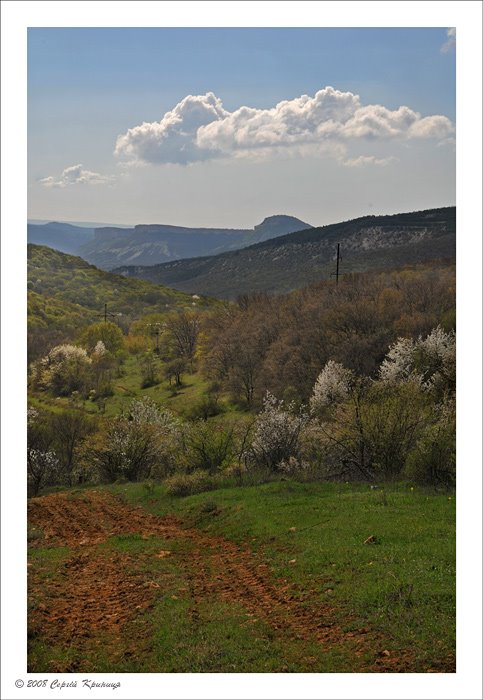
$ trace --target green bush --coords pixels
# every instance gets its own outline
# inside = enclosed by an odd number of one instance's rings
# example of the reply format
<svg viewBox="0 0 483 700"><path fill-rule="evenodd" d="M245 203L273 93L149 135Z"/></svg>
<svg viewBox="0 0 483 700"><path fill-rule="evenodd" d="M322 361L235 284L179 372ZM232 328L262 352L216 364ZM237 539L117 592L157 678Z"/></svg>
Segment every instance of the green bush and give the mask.
<svg viewBox="0 0 483 700"><path fill-rule="evenodd" d="M436 486L440 485L451 487L455 485L456 477L456 450L455 427L455 409L454 402L450 402L438 408L436 412L437 419L426 430L409 456L406 468L406 476L415 481Z"/></svg>
<svg viewBox="0 0 483 700"><path fill-rule="evenodd" d="M208 418L217 416L222 412L222 408L220 405L217 397L210 395L205 395L200 400L193 404L187 412L186 417L190 420L202 420L206 421Z"/></svg>
<svg viewBox="0 0 483 700"><path fill-rule="evenodd" d="M185 434L183 459L185 471L189 473L199 471L207 472L211 474L217 473L230 464L236 451L234 429L228 428L201 420L198 420L190 425Z"/></svg>
<svg viewBox="0 0 483 700"><path fill-rule="evenodd" d="M207 471L198 470L190 474L175 474L164 481L168 495L180 497L200 493L206 491L213 490L216 486L214 480Z"/></svg>

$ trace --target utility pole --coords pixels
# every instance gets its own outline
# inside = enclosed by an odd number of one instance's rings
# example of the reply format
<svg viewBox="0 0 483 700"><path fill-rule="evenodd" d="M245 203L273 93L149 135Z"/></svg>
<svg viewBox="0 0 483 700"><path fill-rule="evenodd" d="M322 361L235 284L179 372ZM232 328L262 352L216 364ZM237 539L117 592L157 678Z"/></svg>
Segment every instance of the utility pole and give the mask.
<svg viewBox="0 0 483 700"><path fill-rule="evenodd" d="M160 327L165 327L166 325L165 323L161 323L157 322L159 323L150 323L146 324L149 328L154 328L154 334L156 338L156 346L154 352L159 355L160 350L159 345Z"/></svg>
<svg viewBox="0 0 483 700"><path fill-rule="evenodd" d="M119 326L119 317L122 316L122 313L112 313L107 311L107 303L105 303L104 306L104 313L99 315L104 319L104 323L107 323L108 319L108 317L114 319Z"/></svg>
<svg viewBox="0 0 483 700"><path fill-rule="evenodd" d="M335 276L336 280L336 285L338 285L339 277L340 254L340 245L338 242L337 247L336 267L336 271L335 273L331 273L331 276Z"/></svg>

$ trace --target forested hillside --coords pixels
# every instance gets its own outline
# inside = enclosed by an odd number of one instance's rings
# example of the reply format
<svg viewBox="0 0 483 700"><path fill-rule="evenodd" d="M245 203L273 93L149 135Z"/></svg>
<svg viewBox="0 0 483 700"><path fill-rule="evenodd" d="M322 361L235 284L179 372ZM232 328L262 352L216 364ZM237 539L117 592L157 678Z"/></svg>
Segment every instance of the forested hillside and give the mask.
<svg viewBox="0 0 483 700"><path fill-rule="evenodd" d="M140 280L130 279L102 271L82 259L46 247L29 244L28 249L28 297L29 357L37 356L46 350L48 345L72 338L85 325L102 319L107 309L108 319L115 322L127 331L133 320L150 312L168 311L181 308L205 307L215 302L199 297L194 299L189 295L158 285Z"/></svg>

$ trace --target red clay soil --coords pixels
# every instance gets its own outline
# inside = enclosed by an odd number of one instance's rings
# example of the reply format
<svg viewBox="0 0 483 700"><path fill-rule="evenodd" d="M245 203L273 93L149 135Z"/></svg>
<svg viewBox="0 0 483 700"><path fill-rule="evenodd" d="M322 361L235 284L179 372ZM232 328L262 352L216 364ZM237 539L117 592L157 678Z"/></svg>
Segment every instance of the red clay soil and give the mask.
<svg viewBox="0 0 483 700"><path fill-rule="evenodd" d="M250 550L222 538L184 527L176 517L158 518L104 493L92 490L75 496L61 493L29 500L29 527L43 531L43 540L34 540L33 546L69 546L76 553L61 564L56 576L45 581L34 565L29 568L29 597L36 599L29 620L30 633L58 646L75 641L76 646L99 644L102 638L114 649L118 648L123 626L153 604L159 592L136 567L135 557L97 547L110 536L134 533L146 538L156 535L166 539L191 541L189 554L176 553L189 583L191 597L195 601L189 613L196 618L198 604L214 596L220 600L241 604L253 620L261 619L274 630L301 640L316 641L328 648L342 643L352 650L357 671L411 672L411 654L392 654L372 630L363 629L347 632L334 622L330 607L308 597L303 603L285 581L274 582L267 565L259 563ZM78 669L55 667L55 671L73 671Z"/></svg>

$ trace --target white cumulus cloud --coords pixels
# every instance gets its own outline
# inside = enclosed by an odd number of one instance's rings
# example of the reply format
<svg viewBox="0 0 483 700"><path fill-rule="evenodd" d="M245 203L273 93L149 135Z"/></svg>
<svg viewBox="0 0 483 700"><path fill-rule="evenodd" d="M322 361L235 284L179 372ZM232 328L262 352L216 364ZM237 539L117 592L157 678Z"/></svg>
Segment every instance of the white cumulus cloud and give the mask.
<svg viewBox="0 0 483 700"><path fill-rule="evenodd" d="M77 184L88 184L93 185L110 183L114 179L110 176L104 176L98 173L84 169L82 163L67 167L63 170L60 176L57 177L51 176L41 179L40 183L47 187L53 187L62 188Z"/></svg>
<svg viewBox="0 0 483 700"><path fill-rule="evenodd" d="M187 96L158 122L143 124L130 129L117 139L115 154L122 159L134 163L170 163L185 164L221 157L257 156L265 158L276 152L305 151L312 149L312 153L344 153L348 146L357 142L420 139L445 140L453 134L454 128L450 120L442 115L423 116L404 105L392 111L382 105L362 105L359 96L350 92L342 92L329 86L317 91L314 96L305 95L280 102L268 110L244 106L232 112L225 110L220 99L211 92L201 96Z"/></svg>
<svg viewBox="0 0 483 700"><path fill-rule="evenodd" d="M444 53L448 52L456 48L456 28L447 28L447 40L440 49Z"/></svg>
<svg viewBox="0 0 483 700"><path fill-rule="evenodd" d="M210 92L202 96L196 96L188 95L158 122L150 123L145 122L140 125L130 129L125 134L118 137L115 150L116 155L129 160L137 160L154 163L177 163L184 164L213 157L217 153L213 153L208 149L200 147L196 144L197 131L208 123L225 118L230 114L224 110L220 99Z"/></svg>

